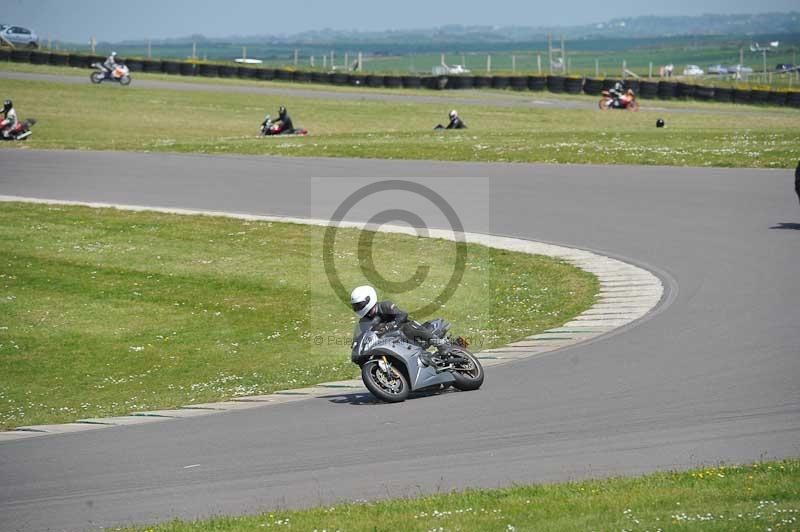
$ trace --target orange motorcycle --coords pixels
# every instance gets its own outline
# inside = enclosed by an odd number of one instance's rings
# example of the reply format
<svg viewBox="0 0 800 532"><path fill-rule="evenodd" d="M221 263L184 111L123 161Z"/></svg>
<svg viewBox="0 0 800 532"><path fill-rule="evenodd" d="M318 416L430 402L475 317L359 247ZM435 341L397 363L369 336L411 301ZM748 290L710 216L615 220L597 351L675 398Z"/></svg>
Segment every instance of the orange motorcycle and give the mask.
<svg viewBox="0 0 800 532"><path fill-rule="evenodd" d="M636 97L632 89L628 89L623 95L616 99L608 90L602 90L602 96L599 102L599 107L601 110L620 109L626 109L630 111L638 111L639 107Z"/></svg>

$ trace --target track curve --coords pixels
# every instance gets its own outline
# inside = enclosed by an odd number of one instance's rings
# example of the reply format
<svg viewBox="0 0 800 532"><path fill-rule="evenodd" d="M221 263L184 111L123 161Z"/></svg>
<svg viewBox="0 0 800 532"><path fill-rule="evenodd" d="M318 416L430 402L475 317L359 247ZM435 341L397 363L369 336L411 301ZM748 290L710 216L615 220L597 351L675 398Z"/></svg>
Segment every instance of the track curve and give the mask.
<svg viewBox="0 0 800 532"><path fill-rule="evenodd" d="M558 355L497 367L481 392L447 395L388 406L367 405L352 397L308 401L183 421L7 442L0 445L0 529L76 529L226 513L249 513L281 506L301 506L356 499L407 495L468 486L492 486L617 474L800 454L800 330L797 325L800 217L789 171L630 167L518 165L190 156L156 154L0 151L0 194L99 202L140 204L308 217L308 177L408 177L484 176L491 178L492 232L590 249L660 270L668 281L671 302L658 315L622 333L561 351Z"/></svg>

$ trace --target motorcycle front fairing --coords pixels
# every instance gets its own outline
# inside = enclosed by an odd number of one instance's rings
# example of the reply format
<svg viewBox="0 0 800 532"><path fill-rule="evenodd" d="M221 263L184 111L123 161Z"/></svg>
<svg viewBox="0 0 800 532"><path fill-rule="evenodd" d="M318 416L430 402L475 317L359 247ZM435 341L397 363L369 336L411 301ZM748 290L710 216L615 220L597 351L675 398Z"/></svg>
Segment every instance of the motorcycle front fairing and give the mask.
<svg viewBox="0 0 800 532"><path fill-rule="evenodd" d="M455 380L450 372L437 373L435 369L422 363L420 355L425 349L417 344L409 342L399 330L392 331L380 336L372 329L377 323L373 321L359 321L355 326L351 357L352 361L360 366L370 359L385 356L396 363L402 363L406 369L410 387L412 391L439 385L451 383Z"/></svg>

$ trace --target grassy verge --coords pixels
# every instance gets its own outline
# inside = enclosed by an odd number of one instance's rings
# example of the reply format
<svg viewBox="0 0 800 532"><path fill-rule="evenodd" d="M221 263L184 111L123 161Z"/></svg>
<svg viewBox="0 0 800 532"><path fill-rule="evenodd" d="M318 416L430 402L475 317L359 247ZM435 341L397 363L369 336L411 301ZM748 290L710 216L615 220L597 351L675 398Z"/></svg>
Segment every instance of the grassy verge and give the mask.
<svg viewBox="0 0 800 532"><path fill-rule="evenodd" d="M678 473L658 473L636 478L623 478L544 485L525 486L494 490L476 490L418 498L359 504L349 504L299 511L277 511L250 517L224 517L194 522L177 521L145 529L161 532L206 531L237 531L269 529L364 531L440 531L477 530L510 532L523 531L624 530L630 531L683 530L725 531L740 530L797 530L800 519L800 460L787 460L742 466L719 466Z"/></svg>
<svg viewBox="0 0 800 532"><path fill-rule="evenodd" d="M13 98L22 117L35 116L40 122L24 146L43 148L225 153L500 162L530 162L793 168L800 155L800 111L740 112L730 105L720 112L720 105L688 104L695 112L676 112L658 101L667 128L655 129L655 113L602 112L593 109L523 108L494 107L486 104L462 107L461 112L471 129L444 134L431 131L431 126L446 119L447 106L428 103L324 99L252 94L183 91L84 85L24 81L0 80L0 92ZM304 138L259 138L256 134L263 114L287 104L297 125L309 128L312 134ZM21 145L3 143L4 149Z"/></svg>
<svg viewBox="0 0 800 532"><path fill-rule="evenodd" d="M321 227L217 218L8 203L0 209L0 425L2 429L218 400L231 396L257 394L357 376L357 368L349 362L349 347L354 320L351 312L334 297L321 266ZM561 324L591 306L598 288L595 277L565 263L547 258L470 246L464 280L440 313L455 324L454 332L472 338L476 346L491 347ZM418 308L449 279L456 256L451 242L378 233L373 250L375 269L391 281L407 280L429 256L430 273L420 289L397 295L384 288L380 294L408 309ZM345 287L364 283L357 261L359 231L349 230L337 235L337 269Z"/></svg>

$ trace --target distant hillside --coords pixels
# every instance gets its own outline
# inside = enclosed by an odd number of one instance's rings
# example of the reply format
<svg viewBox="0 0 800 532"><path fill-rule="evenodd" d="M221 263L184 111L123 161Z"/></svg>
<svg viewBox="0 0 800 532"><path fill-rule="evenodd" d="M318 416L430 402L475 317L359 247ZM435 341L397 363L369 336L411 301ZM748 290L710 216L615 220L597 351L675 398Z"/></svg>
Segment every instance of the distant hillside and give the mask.
<svg viewBox="0 0 800 532"><path fill-rule="evenodd" d="M210 39L197 35L159 41L159 44L179 44L188 42L257 43L310 45L314 46L347 44L376 46L414 43L424 48L428 45L467 44L472 45L524 43L543 41L549 33L572 40L583 39L657 38L683 36L764 35L800 34L800 12L794 11L787 13L745 14L686 16L645 16L630 18L618 18L605 22L587 25L552 27L513 26L509 27L448 25L434 28L384 31L368 31L323 29L288 35L233 36L221 39ZM119 44L135 44L131 41Z"/></svg>

